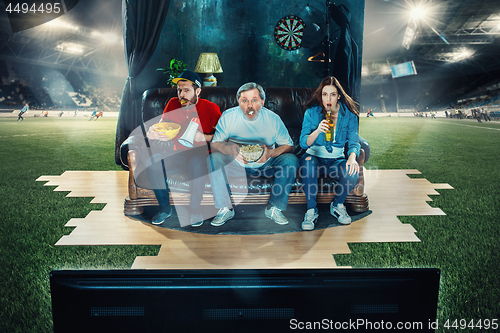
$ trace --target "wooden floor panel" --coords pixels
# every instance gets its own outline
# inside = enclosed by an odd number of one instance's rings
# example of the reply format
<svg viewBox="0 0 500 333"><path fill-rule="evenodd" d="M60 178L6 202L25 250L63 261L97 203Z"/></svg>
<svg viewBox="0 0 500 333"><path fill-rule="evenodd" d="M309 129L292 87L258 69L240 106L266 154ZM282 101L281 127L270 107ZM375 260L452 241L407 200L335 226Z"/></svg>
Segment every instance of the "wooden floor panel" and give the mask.
<svg viewBox="0 0 500 333"><path fill-rule="evenodd" d="M428 195L440 195L435 189L453 189L447 184L433 184L422 178L410 178L407 174L421 174L416 170L365 170L365 192L367 193L372 214L347 226L304 232L249 236L235 235L204 235L166 229L139 222L123 215L123 207L124 199L127 195L128 173L124 171L67 171L59 176L41 176L36 180L46 182L44 186L56 186L55 191L68 191L68 197L92 197L92 203L102 203L106 204L101 211L92 211L84 218L71 218L65 226L74 228L69 235L63 236L55 245L161 245L158 255L153 257L137 257L132 267L138 269L196 269L245 268L249 269L268 268L330 268L337 267L332 254L350 253L348 243L383 242L418 242L415 229L409 224L402 224L396 216L437 215L446 215L438 208L430 207L428 203L433 200Z"/></svg>

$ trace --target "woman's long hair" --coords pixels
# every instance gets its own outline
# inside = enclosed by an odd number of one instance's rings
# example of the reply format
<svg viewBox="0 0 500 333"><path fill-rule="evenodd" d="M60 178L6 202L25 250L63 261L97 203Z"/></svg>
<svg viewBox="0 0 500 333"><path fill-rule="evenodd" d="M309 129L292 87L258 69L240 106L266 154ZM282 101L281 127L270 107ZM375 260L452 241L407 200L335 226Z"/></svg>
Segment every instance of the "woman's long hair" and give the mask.
<svg viewBox="0 0 500 333"><path fill-rule="evenodd" d="M317 104L317 105L321 106L323 114L326 114L326 110L322 102L322 91L325 86L331 85L335 86L337 90L340 97L340 102L346 105L350 112L359 117L359 111L357 107L356 102L346 93L337 79L332 76L330 76L323 79L318 88L316 89L311 98L305 105L307 109L308 108L313 106Z"/></svg>

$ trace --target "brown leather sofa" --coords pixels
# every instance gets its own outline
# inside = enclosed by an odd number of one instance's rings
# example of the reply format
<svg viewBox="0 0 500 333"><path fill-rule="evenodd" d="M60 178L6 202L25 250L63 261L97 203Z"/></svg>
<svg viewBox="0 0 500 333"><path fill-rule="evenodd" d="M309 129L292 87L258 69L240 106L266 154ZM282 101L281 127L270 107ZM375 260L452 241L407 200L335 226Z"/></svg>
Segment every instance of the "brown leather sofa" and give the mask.
<svg viewBox="0 0 500 333"><path fill-rule="evenodd" d="M294 143L294 153L300 158L304 151L299 144L299 139L304 113L304 104L311 98L314 88L266 88L265 106L279 115L287 128ZM158 205L153 191L137 186L133 176L138 163L138 153L134 148L139 140L144 140L143 135L132 135L120 147L120 155L123 169L129 170L129 194L124 203L124 212L128 215L141 215L143 206ZM163 88L144 91L142 103L142 115L144 123L153 118L161 115L167 102L173 97L177 97L176 90L171 88ZM363 212L368 210L368 199L364 191L364 184L363 165L369 155L369 144L360 137L361 151L357 160L360 166L360 176L357 183L345 201L345 205L350 209L356 212ZM216 103L220 108L221 112L238 105L236 97L237 88L211 87L203 87L200 97ZM245 192L249 192L241 204L256 204L267 203L272 185L272 179L261 177L257 179L250 177ZM168 184L172 195L176 196L176 205L185 197L185 203L189 204L189 187L187 175L180 173L174 177L168 178ZM330 203L334 195L336 181L329 178L321 178L318 183L319 189L317 199L319 203ZM305 204L306 200L300 178L295 183L289 198L289 204ZM214 203L211 194L211 188L208 177L202 204L209 205ZM237 196L237 189L232 196Z"/></svg>

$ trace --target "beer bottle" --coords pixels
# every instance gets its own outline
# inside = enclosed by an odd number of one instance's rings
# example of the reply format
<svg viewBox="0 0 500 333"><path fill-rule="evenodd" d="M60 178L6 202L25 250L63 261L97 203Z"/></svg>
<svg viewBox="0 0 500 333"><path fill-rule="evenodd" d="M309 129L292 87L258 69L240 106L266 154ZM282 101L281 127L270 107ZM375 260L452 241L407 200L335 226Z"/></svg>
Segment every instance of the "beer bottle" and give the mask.
<svg viewBox="0 0 500 333"><path fill-rule="evenodd" d="M327 109L326 120L327 120L329 125L329 129L325 132L325 140L328 141L332 141L332 132L333 124L331 118L331 107L328 107Z"/></svg>

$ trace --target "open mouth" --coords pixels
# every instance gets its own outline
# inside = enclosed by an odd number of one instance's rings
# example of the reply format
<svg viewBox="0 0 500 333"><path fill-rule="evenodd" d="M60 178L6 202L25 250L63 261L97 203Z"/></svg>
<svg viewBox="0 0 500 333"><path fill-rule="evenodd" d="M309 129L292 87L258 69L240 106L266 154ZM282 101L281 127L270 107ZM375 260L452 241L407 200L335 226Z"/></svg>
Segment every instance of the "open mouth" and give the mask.
<svg viewBox="0 0 500 333"><path fill-rule="evenodd" d="M250 115L252 115L256 112L253 110L251 110L247 112L249 116Z"/></svg>
<svg viewBox="0 0 500 333"><path fill-rule="evenodd" d="M182 105L186 104L189 102L186 100L182 99L180 102Z"/></svg>

